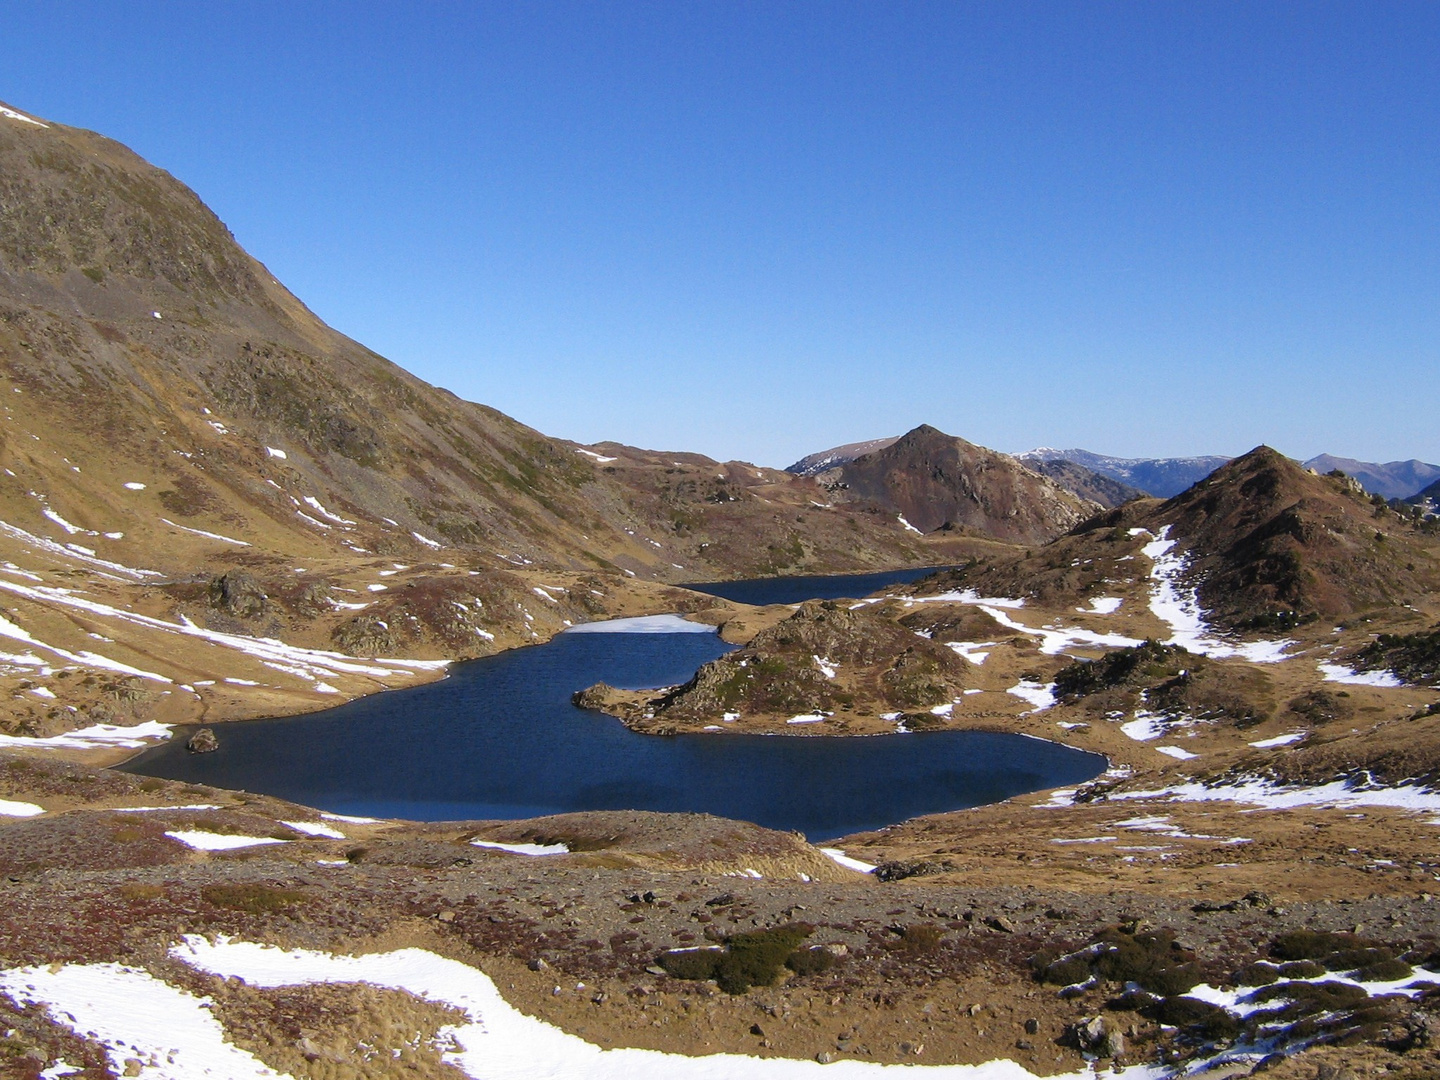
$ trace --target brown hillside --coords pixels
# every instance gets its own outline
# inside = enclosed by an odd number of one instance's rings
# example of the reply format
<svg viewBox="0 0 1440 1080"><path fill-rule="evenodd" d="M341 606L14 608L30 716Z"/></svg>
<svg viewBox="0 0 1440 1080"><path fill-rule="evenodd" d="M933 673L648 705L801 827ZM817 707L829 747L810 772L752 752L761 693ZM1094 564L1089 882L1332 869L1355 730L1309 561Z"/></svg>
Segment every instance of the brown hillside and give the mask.
<svg viewBox="0 0 1440 1080"><path fill-rule="evenodd" d="M1434 590L1440 565L1411 520L1369 496L1348 477L1316 476L1264 445L1218 469L1207 478L1169 501L1139 499L1090 519L1055 541L1021 554L988 558L926 580L919 591L930 593L970 587L985 595L1027 597L1045 604L1070 604L1115 588L1114 583L1134 580L1142 546L1168 526L1179 551L1188 555L1187 578L1196 585L1203 608L1215 623L1233 628L1285 626L1316 618L1339 619L1376 609L1399 608Z"/></svg>
<svg viewBox="0 0 1440 1080"><path fill-rule="evenodd" d="M1173 534L1191 554L1190 570L1198 582L1201 601L1221 624L1239 625L1281 612L1337 618L1370 608L1397 606L1417 598L1424 590L1424 577L1434 571L1397 516L1346 477L1316 476L1267 446L1261 446L1228 464L1154 511L1153 525L1171 525Z"/></svg>
<svg viewBox="0 0 1440 1080"><path fill-rule="evenodd" d="M124 532L125 540L93 539L103 557L178 571L191 563L182 527L217 533L271 550L348 556L355 549L409 559L436 550L418 535L497 569L529 565L576 570L617 570L670 581L784 572L842 570L939 560L893 520L823 504L824 493L809 479L691 454L660 454L617 447L588 453L420 380L322 323L247 253L192 191L127 149L97 134L56 124L40 125L0 115L0 381L14 415L0 449L10 480L0 481L0 517L35 533L48 532L36 491L65 519L97 533ZM144 483L144 494L126 495L121 483ZM344 524L306 504L314 498Z"/></svg>
<svg viewBox="0 0 1440 1080"><path fill-rule="evenodd" d="M1019 543L1041 543L1069 529L1099 508L1020 464L1014 458L949 435L923 424L885 447L819 475L819 480L852 500L866 501L902 517L923 534L947 528Z"/></svg>

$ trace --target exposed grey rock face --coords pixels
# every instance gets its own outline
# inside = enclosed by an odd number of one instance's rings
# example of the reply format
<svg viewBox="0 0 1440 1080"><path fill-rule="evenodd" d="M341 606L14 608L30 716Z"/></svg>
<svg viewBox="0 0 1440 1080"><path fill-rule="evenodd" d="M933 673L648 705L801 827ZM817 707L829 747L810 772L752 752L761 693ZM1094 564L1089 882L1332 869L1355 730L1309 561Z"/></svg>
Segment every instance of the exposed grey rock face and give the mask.
<svg viewBox="0 0 1440 1080"><path fill-rule="evenodd" d="M209 587L210 604L230 615L242 618L250 618L263 614L268 608L268 598L259 581L247 571L232 570L211 580Z"/></svg>

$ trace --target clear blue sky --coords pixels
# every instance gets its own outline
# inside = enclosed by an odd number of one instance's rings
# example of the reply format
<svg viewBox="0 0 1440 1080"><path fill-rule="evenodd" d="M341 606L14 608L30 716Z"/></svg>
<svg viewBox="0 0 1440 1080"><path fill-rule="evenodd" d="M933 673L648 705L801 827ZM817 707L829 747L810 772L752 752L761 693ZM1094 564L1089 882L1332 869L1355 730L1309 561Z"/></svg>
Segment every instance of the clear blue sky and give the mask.
<svg viewBox="0 0 1440 1080"><path fill-rule="evenodd" d="M324 319L418 374L557 436L683 449L777 465L836 443L897 433L923 421L1005 451L1045 444L1133 456L1241 452L1263 440L1298 458L1326 451L1373 460L1440 457L1440 3L1423 3L842 3L11 3L0 1L0 100L118 138L194 187L245 244Z"/></svg>

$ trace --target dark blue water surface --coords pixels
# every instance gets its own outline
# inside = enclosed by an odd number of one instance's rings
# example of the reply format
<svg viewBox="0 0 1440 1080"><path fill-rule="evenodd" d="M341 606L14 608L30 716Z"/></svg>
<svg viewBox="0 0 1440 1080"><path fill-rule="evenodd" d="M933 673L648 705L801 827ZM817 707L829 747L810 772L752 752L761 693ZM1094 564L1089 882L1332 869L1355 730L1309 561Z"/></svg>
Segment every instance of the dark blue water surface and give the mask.
<svg viewBox="0 0 1440 1080"><path fill-rule="evenodd" d="M199 756L185 752L183 735L128 762L129 771L270 794L335 812L424 820L521 818L561 812L606 809L707 812L824 839L900 821L915 815L994 802L1022 792L1089 780L1106 766L1102 757L1023 736L970 732L931 732L858 738L811 736L777 737L712 733L668 737L635 734L611 717L572 706L572 692L601 680L627 689L676 684L731 648L712 633L561 634L551 642L453 666L451 677L437 683L366 697L314 715L220 725L220 750Z"/></svg>
<svg viewBox="0 0 1440 1080"><path fill-rule="evenodd" d="M892 585L912 582L948 567L924 567L845 575L778 577L707 583L686 583L685 588L751 605L792 604L814 599L860 598Z"/></svg>

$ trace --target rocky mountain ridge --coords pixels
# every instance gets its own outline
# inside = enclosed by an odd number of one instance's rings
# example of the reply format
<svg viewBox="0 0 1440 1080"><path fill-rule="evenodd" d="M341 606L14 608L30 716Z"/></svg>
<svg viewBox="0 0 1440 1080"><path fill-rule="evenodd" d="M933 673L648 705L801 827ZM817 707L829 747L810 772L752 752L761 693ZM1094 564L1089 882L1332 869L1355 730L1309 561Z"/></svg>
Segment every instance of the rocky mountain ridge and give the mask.
<svg viewBox="0 0 1440 1080"><path fill-rule="evenodd" d="M1100 509L1098 504L1079 498L1050 479L1028 469L1008 455L979 446L924 424L885 446L815 475L836 505L867 503L895 516L917 534L949 532L991 537L1011 542L1038 543L1054 537Z"/></svg>

